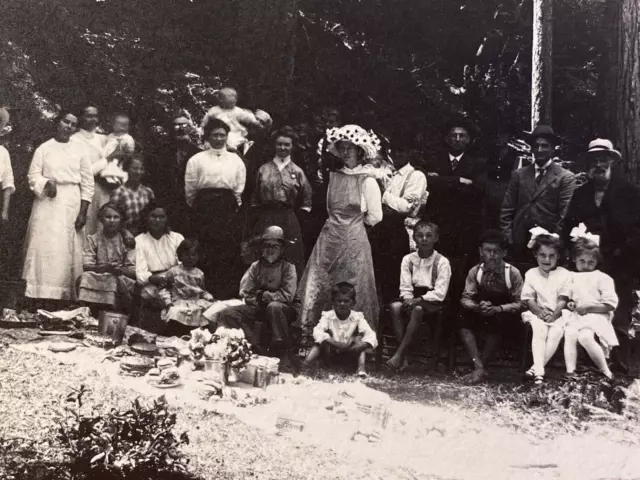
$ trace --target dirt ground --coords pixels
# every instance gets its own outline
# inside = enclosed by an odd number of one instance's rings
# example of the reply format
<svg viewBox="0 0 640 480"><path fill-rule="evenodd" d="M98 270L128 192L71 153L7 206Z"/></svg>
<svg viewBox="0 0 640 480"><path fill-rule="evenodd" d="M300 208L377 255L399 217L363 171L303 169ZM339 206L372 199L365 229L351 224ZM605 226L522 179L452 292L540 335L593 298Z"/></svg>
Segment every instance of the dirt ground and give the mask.
<svg viewBox="0 0 640 480"><path fill-rule="evenodd" d="M320 380L284 378L285 382L264 389L237 388L235 401L202 401L188 383L179 389L159 390L146 385L142 379L123 378L117 374L117 363L103 360L104 351L82 347L69 354L55 354L47 351L47 342L14 341L14 345L0 347L0 440L28 444L42 441L54 425L60 398L83 383L90 388L88 403L97 408L125 407L136 397L151 399L163 394L178 413L178 432L187 431L192 442L184 448L197 471L208 479L354 479L358 480L473 479L640 479L639 424L612 414L599 420L579 421L559 412L551 414L519 405L509 396L516 384L467 387L455 378L409 375L391 379L374 375L363 383L343 375L325 376ZM376 394L366 388L390 393L390 419L378 442L370 442L361 436L352 441L353 432L359 428L354 412L340 405L343 390L361 389L364 396ZM276 430L276 419L283 416L304 422L303 432ZM40 443L49 456L55 457L56 449Z"/></svg>

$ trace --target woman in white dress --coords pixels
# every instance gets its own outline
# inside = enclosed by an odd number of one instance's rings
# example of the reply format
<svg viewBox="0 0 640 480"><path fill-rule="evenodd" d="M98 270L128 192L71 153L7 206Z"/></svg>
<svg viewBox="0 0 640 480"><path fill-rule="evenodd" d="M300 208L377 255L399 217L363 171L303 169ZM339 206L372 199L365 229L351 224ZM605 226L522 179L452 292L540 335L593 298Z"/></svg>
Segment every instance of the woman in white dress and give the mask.
<svg viewBox="0 0 640 480"><path fill-rule="evenodd" d="M108 165L108 158L105 157L104 153L107 141L107 136L96 131L99 124L99 113L97 108L93 106L86 106L82 111L79 120L80 127L77 132L73 134L72 140L82 144L86 150L86 154L90 161L95 184L94 193L88 213L85 231L86 235L91 235L96 233L99 225L99 211L101 207L109 201L112 191L107 189L105 184L99 182L100 177L99 174Z"/></svg>
<svg viewBox="0 0 640 480"><path fill-rule="evenodd" d="M75 281L82 272L83 230L86 221L88 208L94 193L94 184L90 160L84 148L69 140L76 129L78 120L73 114L63 113L57 120L57 131L55 136L36 149L28 174L29 186L36 196L33 205L26 236L23 278L26 282L26 297L36 299L75 300Z"/></svg>

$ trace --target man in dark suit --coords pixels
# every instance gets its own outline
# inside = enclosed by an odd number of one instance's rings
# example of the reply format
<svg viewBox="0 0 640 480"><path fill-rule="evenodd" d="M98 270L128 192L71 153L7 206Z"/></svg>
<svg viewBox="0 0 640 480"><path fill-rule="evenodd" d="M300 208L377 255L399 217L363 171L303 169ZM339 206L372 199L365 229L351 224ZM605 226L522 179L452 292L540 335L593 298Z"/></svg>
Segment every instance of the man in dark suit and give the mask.
<svg viewBox="0 0 640 480"><path fill-rule="evenodd" d="M633 290L637 288L640 273L640 189L619 174L611 172L613 165L621 160L621 156L609 140L597 139L590 143L586 158L586 170L589 180L577 189L570 204L565 223L564 235L568 246L571 229L584 222L588 232L600 235L600 250L603 261L598 268L611 276L614 280L619 301L613 320L620 344L621 355L616 358L618 364L624 369L628 354L628 331L633 303Z"/></svg>
<svg viewBox="0 0 640 480"><path fill-rule="evenodd" d="M531 147L534 157L534 163L513 172L501 207L500 222L501 228L511 243L513 258L522 261L531 261L532 257L526 246L530 238L529 230L537 225L553 233L561 233L564 219L576 185L574 174L554 163L554 153L559 140L550 126L541 125L535 128L527 140Z"/></svg>
<svg viewBox="0 0 640 480"><path fill-rule="evenodd" d="M486 175L486 160L467 155L467 150L471 142L471 128L462 122L450 124L445 139L448 150L447 154L430 157L425 153L429 197L425 211L424 218L437 224L440 228L440 239L437 250L449 258L459 258L474 253L483 222Z"/></svg>

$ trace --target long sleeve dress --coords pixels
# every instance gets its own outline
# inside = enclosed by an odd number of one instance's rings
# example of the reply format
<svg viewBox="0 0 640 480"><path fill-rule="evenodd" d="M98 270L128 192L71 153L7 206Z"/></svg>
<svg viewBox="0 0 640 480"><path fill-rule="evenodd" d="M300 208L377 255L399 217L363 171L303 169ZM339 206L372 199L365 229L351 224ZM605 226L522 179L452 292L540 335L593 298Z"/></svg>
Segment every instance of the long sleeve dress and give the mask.
<svg viewBox="0 0 640 480"><path fill-rule="evenodd" d="M259 208L258 217L253 229L253 236L261 235L266 228L274 225L282 228L287 239L294 242L293 245L287 247L285 258L295 266L299 278L301 276L304 265L304 248L301 229L296 213L299 210L311 211L312 194L311 187L302 169L295 164L289 158L284 161L278 159L269 162L261 166L258 172L257 183L251 205Z"/></svg>
<svg viewBox="0 0 640 480"><path fill-rule="evenodd" d="M194 156L188 161L185 174L185 190L186 202L192 209L192 225L203 250L201 268L204 272L207 283L207 290L220 299L230 298L235 294L236 286L241 276L240 247L239 229L240 223L238 212L246 180L246 168L242 160L236 154L225 150L209 149Z"/></svg>
<svg viewBox="0 0 640 480"><path fill-rule="evenodd" d="M100 273L92 271L86 271L81 274L79 285L79 300L92 303L107 305L112 307L123 308L129 306L135 285L135 280L123 274L117 276L111 273ZM120 264L122 268L130 270L134 269L135 253L132 244L134 239L129 232L123 231L110 238L106 237L101 233L87 236L84 246L83 257L83 267L108 265L114 263Z"/></svg>
<svg viewBox="0 0 640 480"><path fill-rule="evenodd" d="M379 310L371 250L364 224L372 226L381 221L382 217L381 192L375 179L365 173L361 166L353 169L344 168L330 174L327 198L327 207L329 216L314 247L299 285L300 309L298 321L303 331L303 336L308 340L323 311L332 310L331 289L335 284L346 281L352 283L356 290L356 303L354 310L362 312L375 332L377 325Z"/></svg>
<svg viewBox="0 0 640 480"><path fill-rule="evenodd" d="M62 143L51 138L36 149L28 174L29 187L36 195L34 201L26 235L23 277L26 281L26 296L30 298L51 299L75 299L75 282L82 271L83 232L76 230L75 224L82 200L91 201L94 191L94 182L90 160L83 148L73 141ZM43 190L49 180L55 181L58 194L53 198L46 197Z"/></svg>
<svg viewBox="0 0 640 480"><path fill-rule="evenodd" d="M159 290L156 286L149 283L149 279L153 274L164 273L178 264L177 249L180 244L184 239L182 235L176 232L168 232L159 239L155 239L150 233L139 234L135 239L136 243L135 252L135 264L136 278L139 285L142 286L142 298L147 301L157 306L163 307L164 305L159 294Z"/></svg>

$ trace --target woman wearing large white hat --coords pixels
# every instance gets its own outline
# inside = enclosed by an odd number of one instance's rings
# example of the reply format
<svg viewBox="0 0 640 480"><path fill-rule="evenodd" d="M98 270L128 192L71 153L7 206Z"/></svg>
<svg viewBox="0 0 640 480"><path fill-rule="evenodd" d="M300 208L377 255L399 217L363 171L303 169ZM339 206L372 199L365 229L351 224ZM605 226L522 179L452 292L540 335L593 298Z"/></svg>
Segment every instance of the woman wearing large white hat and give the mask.
<svg viewBox="0 0 640 480"><path fill-rule="evenodd" d="M379 149L379 140L375 135L356 125L348 125L327 131L328 150L343 159L344 167L330 174L327 198L327 208L329 216L314 247L299 285L299 294L301 305L298 319L305 338L309 338L312 329L318 321L323 311L331 310L331 288L339 282L348 282L356 286L356 310L363 312L368 323L376 330L379 310L376 291L371 249L364 225L372 226L382 220L381 193L378 184L363 165L367 159L374 159Z"/></svg>

